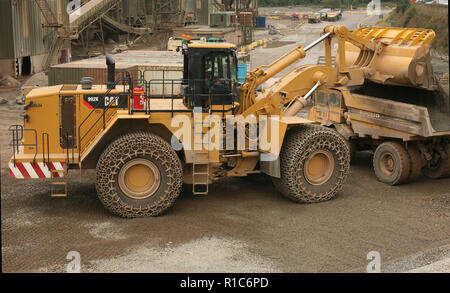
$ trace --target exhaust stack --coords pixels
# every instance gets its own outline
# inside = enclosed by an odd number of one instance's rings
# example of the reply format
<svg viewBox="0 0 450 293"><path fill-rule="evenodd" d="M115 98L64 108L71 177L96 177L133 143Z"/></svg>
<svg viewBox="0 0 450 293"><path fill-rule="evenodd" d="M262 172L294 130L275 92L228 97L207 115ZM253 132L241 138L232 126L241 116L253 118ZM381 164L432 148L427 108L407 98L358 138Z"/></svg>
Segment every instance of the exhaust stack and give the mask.
<svg viewBox="0 0 450 293"><path fill-rule="evenodd" d="M107 77L107 81L106 86L107 84L107 89L115 89L115 60L108 54L106 54L106 58L107 72L108 70Z"/></svg>

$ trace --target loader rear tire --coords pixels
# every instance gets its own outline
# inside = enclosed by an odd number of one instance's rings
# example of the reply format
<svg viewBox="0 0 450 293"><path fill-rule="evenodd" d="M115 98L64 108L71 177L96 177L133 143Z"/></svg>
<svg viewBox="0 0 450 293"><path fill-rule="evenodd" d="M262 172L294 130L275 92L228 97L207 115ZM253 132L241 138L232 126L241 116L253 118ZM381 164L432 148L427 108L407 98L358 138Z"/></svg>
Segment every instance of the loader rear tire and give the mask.
<svg viewBox="0 0 450 293"><path fill-rule="evenodd" d="M322 126L316 125L305 124L292 129L286 134L280 154L280 178L272 178L274 185L282 195L296 202L305 203L311 203L325 201L330 199L336 195L342 188L348 176L350 165L350 152L346 140L335 131Z"/></svg>
<svg viewBox="0 0 450 293"><path fill-rule="evenodd" d="M183 182L183 172L181 162L173 148L162 138L149 132L141 131L134 131L118 137L105 148L97 164L97 174L96 187L99 199L110 212L121 217L130 218L146 216L159 216L172 206L180 194Z"/></svg>
<svg viewBox="0 0 450 293"><path fill-rule="evenodd" d="M410 173L410 169L411 163L409 155L405 147L401 144L397 142L388 141L381 144L377 147L374 153L373 160L373 165L375 173L379 181L391 185L396 185L404 183L407 181Z"/></svg>

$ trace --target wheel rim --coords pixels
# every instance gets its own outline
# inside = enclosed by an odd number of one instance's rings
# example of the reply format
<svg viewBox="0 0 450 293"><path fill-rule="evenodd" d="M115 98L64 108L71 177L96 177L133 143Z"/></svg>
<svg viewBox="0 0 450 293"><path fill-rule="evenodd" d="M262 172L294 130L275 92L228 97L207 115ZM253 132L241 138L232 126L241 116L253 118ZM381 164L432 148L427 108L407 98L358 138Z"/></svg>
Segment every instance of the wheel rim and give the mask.
<svg viewBox="0 0 450 293"><path fill-rule="evenodd" d="M380 168L383 173L387 175L391 175L395 172L396 168L395 166L396 164L394 157L389 153L383 153L380 158Z"/></svg>
<svg viewBox="0 0 450 293"><path fill-rule="evenodd" d="M315 185L320 185L328 181L333 173L334 167L334 158L331 152L327 150L316 150L307 158L304 170L304 175L306 179L310 184Z"/></svg>
<svg viewBox="0 0 450 293"><path fill-rule="evenodd" d="M124 194L129 197L135 199L144 199L153 195L159 187L161 182L160 177L160 173L155 164L148 160L138 158L140 159L134 159L126 163L121 169L119 173L119 185Z"/></svg>

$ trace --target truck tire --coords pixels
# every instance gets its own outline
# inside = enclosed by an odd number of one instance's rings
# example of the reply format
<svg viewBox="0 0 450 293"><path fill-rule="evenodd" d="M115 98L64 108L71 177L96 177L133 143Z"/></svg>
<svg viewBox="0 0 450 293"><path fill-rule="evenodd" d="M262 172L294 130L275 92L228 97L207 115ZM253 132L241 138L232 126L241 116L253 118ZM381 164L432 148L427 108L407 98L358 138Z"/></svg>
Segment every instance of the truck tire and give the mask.
<svg viewBox="0 0 450 293"><path fill-rule="evenodd" d="M435 179L450 177L450 156L445 159L440 158L439 162L436 164L429 167L423 168L423 173L426 177L430 178ZM449 146L449 151L446 153L450 155L450 148Z"/></svg>
<svg viewBox="0 0 450 293"><path fill-rule="evenodd" d="M425 160L422 157L417 146L413 145L409 145L407 149L409 155L410 161L410 173L407 182L413 182L418 179L421 175L421 171L425 164Z"/></svg>
<svg viewBox="0 0 450 293"><path fill-rule="evenodd" d="M393 142L389 141L381 144L376 148L373 159L373 165L375 173L379 181L391 185L397 185L403 183L407 181L410 173L410 160L409 155L407 151L403 145L397 142Z"/></svg>
<svg viewBox="0 0 450 293"><path fill-rule="evenodd" d="M347 143L344 138L335 131L322 126L316 125L306 124L291 129L285 136L280 155L280 168L281 178L272 178L274 185L281 194L290 199L296 202L307 203L319 202L331 199L341 190L348 176L350 165L350 152Z"/></svg>
<svg viewBox="0 0 450 293"><path fill-rule="evenodd" d="M110 212L121 217L130 218L146 216L159 216L172 206L180 194L183 182L183 172L181 162L173 148L162 138L154 134L143 131L136 131L119 136L105 148L97 164L97 174L96 187L98 196L101 202Z"/></svg>

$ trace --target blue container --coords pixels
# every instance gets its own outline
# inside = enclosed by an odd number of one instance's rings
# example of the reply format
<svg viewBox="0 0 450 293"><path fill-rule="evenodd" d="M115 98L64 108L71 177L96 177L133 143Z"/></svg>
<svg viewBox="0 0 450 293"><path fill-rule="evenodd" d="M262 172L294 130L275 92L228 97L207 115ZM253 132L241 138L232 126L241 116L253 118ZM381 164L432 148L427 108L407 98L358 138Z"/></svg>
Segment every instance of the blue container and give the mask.
<svg viewBox="0 0 450 293"><path fill-rule="evenodd" d="M266 26L266 17L264 16L258 16L257 19L257 28L265 28Z"/></svg>
<svg viewBox="0 0 450 293"><path fill-rule="evenodd" d="M241 83L243 83L247 74L247 64L245 63L239 63L238 66L238 81Z"/></svg>

